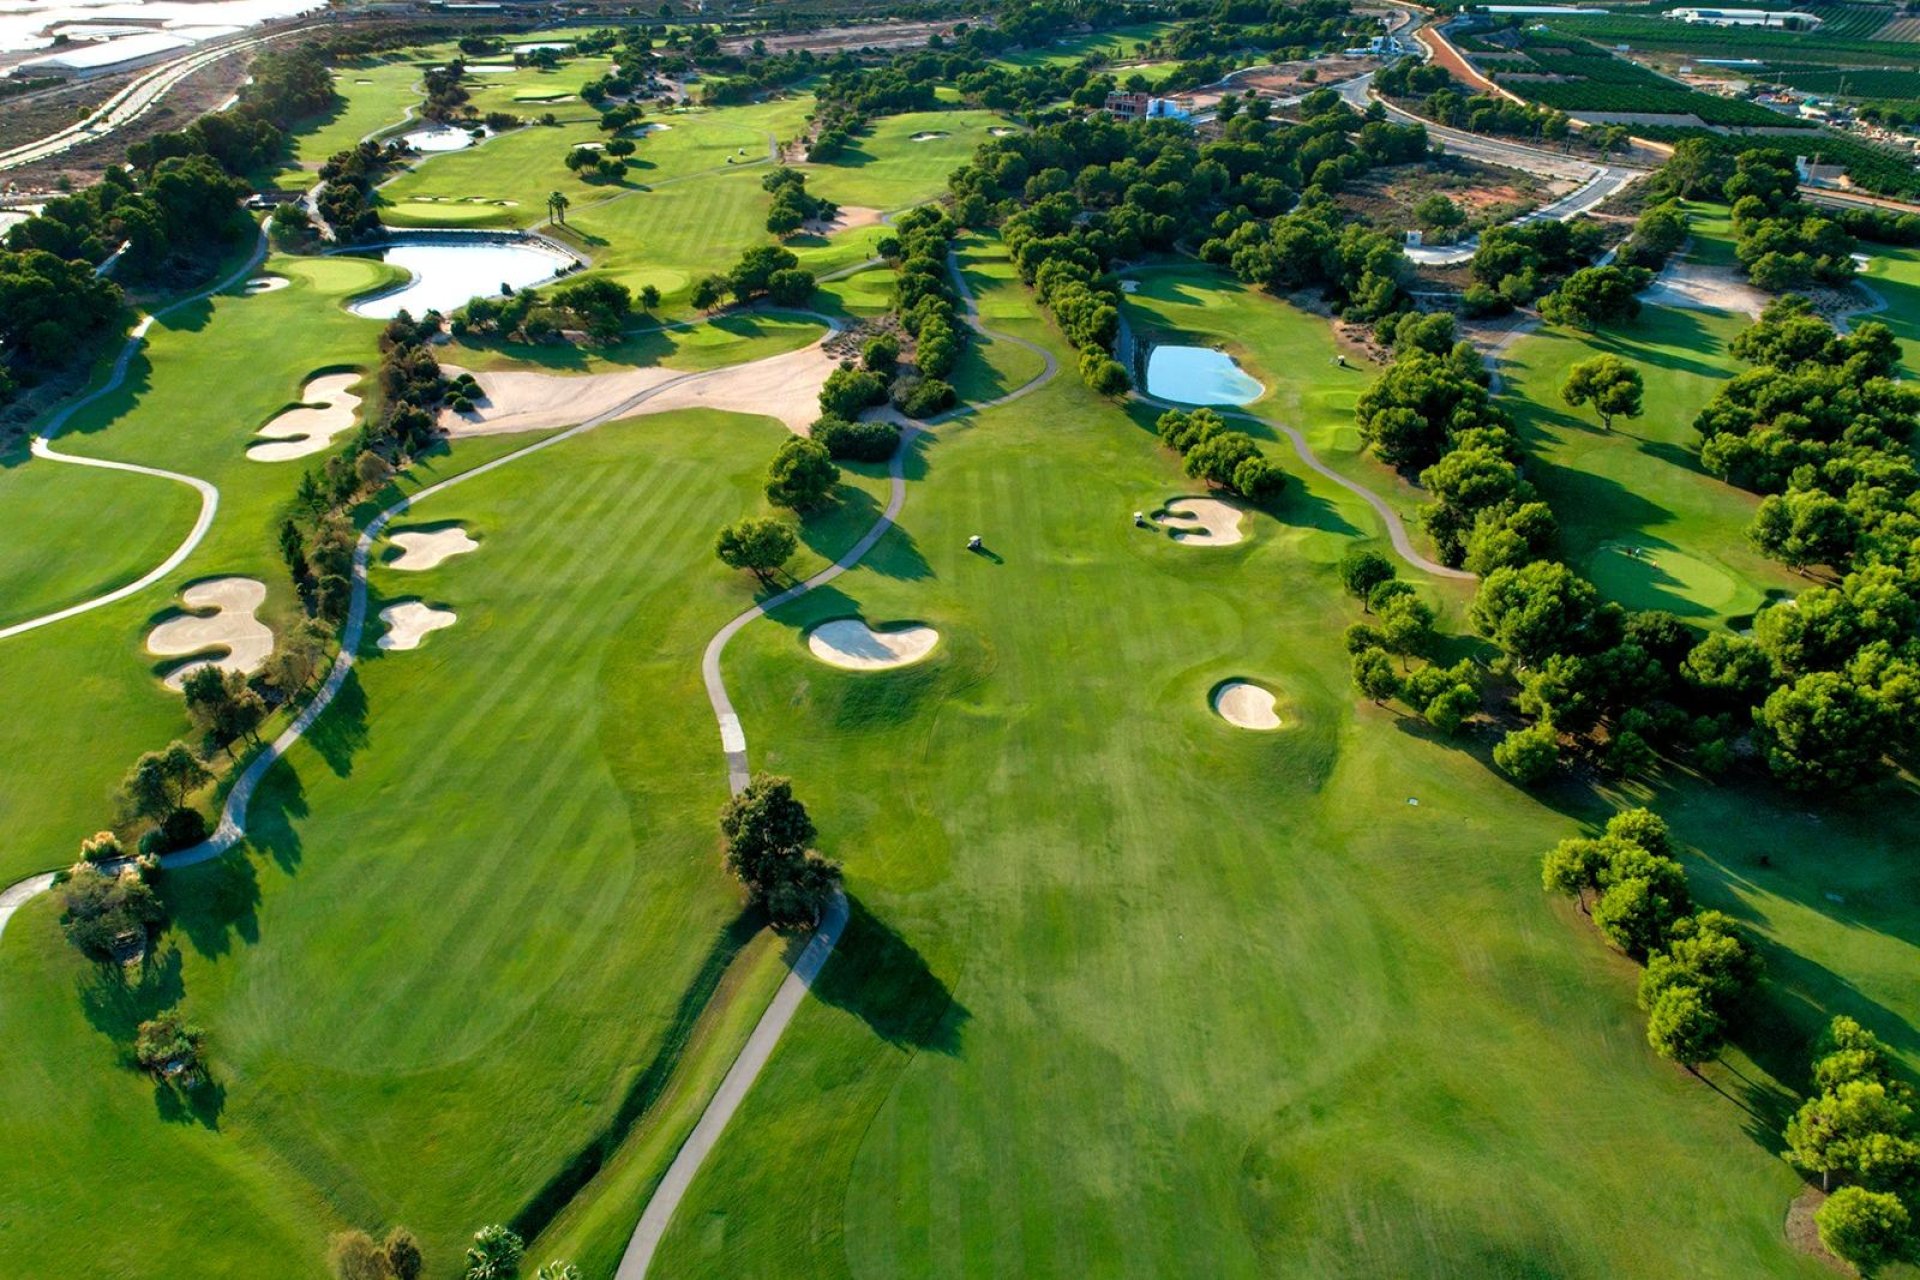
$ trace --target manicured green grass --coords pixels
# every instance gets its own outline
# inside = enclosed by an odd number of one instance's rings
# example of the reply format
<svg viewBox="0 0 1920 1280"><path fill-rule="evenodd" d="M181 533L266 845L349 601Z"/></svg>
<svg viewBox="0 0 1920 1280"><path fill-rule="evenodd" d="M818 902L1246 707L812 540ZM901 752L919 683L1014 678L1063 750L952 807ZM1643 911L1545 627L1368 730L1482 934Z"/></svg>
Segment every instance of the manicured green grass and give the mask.
<svg viewBox="0 0 1920 1280"><path fill-rule="evenodd" d="M799 166L808 178L808 190L844 205L894 210L931 200L943 192L948 175L971 158L976 148L991 137L990 129L1018 127L994 111L956 110L905 114L878 118L847 153L830 163ZM915 142L915 135L939 135Z"/></svg>
<svg viewBox="0 0 1920 1280"><path fill-rule="evenodd" d="M327 1230L404 1222L423 1235L437 1275L450 1274L461 1238L485 1221L521 1217L656 1074L690 1043L710 1084L780 974L757 950L731 978L739 898L719 868L712 819L725 791L713 725L691 653L752 595L752 582L713 561L712 529L758 507L764 461L785 432L768 420L695 412L602 429L424 504L403 523L460 520L482 547L425 575L376 569L374 603L421 597L457 610L460 620L413 652L380 654L371 627L355 682L254 801L249 851L169 879L178 914L148 1004L184 985L189 1012L209 1030L220 1095L211 1121L170 1119L148 1083L118 1064L133 1021L118 999L84 1017L95 979L58 936L49 902L14 923L0 943L0 985L33 994L0 1009L14 1055L29 1068L0 1076L0 1151L45 1175L0 1189L6 1217L40 1222L32 1238L0 1235L0 1271L95 1270L107 1243L167 1273L312 1276ZM92 1197L51 1210L55 1188L111 1186L123 1166L170 1170L230 1202L213 1217L249 1216L227 1255L178 1197ZM807 531L802 573L838 553L874 516L880 483L867 479ZM54 1085L97 1136L76 1148L72 1121L45 1094ZM691 1124L702 1090L680 1088L675 1123ZM716 981L748 1007L706 1009ZM64 1073L85 1063L85 1091Z"/></svg>
<svg viewBox="0 0 1920 1280"><path fill-rule="evenodd" d="M1503 368L1513 387L1505 400L1521 424L1529 475L1561 521L1563 556L1609 596L1634 609L1666 609L1700 625L1753 613L1772 592L1796 592L1806 581L1753 549L1744 536L1759 498L1708 475L1699 464L1694 418L1719 387L1742 366L1727 350L1727 343L1750 323L1746 317L1701 310L1649 307L1635 322L1589 334L1553 327L1515 343ZM1644 417L1618 420L1608 433L1591 414L1566 407L1558 392L1572 363L1603 353L1617 355L1640 371L1646 384Z"/></svg>
<svg viewBox="0 0 1920 1280"><path fill-rule="evenodd" d="M95 597L139 576L166 557L191 528L199 510L199 496L185 486L155 478L30 459L24 444L0 456L0 505L11 529L32 531L33 536L0 540L0 627Z"/></svg>
<svg viewBox="0 0 1920 1280"><path fill-rule="evenodd" d="M1009 408L943 428L918 455L903 521L858 570L740 634L724 665L759 767L793 775L822 827L822 848L846 861L856 914L841 948L675 1220L657 1264L665 1275L1205 1274L1210 1275L1821 1275L1782 1240L1780 1218L1797 1180L1748 1136L1741 1106L1650 1056L1632 1000L1632 969L1539 890L1537 852L1576 824L1489 770L1484 737L1455 746L1352 698L1338 633L1353 617L1329 561L1367 521L1354 499L1301 470L1274 514L1249 517L1250 542L1207 552L1132 527L1127 514L1192 488L1138 422L1094 399L1070 375ZM891 674L835 673L805 653L807 625L846 614L930 623L943 639L926 663ZM1270 735L1232 730L1208 711L1207 691L1229 675L1259 679L1281 693L1288 727ZM1767 1076L1739 1057L1713 1080L1744 1103L1768 1097ZM989 558L962 549L968 534L983 535Z"/></svg>
<svg viewBox="0 0 1920 1280"><path fill-rule="evenodd" d="M1863 280L1884 298L1889 306L1883 311L1860 319L1877 320L1888 325L1902 344L1905 366L1911 378L1920 367L1920 251L1913 248L1895 248L1864 242L1859 248L1871 258Z"/></svg>
<svg viewBox="0 0 1920 1280"><path fill-rule="evenodd" d="M358 60L339 68L334 81L346 103L334 114L293 135L294 162L304 169L315 170L334 154L357 144L362 138L403 122L410 108L418 108L423 98L419 83L423 64L415 57Z"/></svg>
<svg viewBox="0 0 1920 1280"><path fill-rule="evenodd" d="M1133 57L1145 43L1162 37L1175 25L1170 22L1151 22L1116 28L1088 35L1064 37L1038 49L1023 50L1003 55L995 61L1014 68L1068 65L1094 54L1111 60Z"/></svg>

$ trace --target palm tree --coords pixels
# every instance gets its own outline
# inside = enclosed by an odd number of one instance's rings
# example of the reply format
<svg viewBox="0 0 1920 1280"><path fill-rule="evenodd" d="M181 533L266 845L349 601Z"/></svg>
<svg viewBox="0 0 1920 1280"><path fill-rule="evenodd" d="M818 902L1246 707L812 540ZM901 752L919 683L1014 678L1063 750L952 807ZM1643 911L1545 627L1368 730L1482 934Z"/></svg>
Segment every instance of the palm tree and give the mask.
<svg viewBox="0 0 1920 1280"><path fill-rule="evenodd" d="M570 205L570 199L563 193L559 191L553 191L547 199L550 226L557 219L563 226L565 223L565 211Z"/></svg>

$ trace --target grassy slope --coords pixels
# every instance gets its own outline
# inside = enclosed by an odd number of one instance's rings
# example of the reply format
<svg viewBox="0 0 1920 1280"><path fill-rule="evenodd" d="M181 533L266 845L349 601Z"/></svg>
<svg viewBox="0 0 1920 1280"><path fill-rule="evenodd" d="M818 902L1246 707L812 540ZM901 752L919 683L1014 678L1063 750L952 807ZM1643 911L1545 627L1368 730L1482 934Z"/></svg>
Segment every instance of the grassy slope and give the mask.
<svg viewBox="0 0 1920 1280"><path fill-rule="evenodd" d="M1631 968L1539 896L1536 851L1573 824L1496 778L1482 760L1350 699L1337 632L1348 619L1331 567L1364 517L1339 490L1304 478L1242 548L1208 554L1130 528L1125 514L1188 487L1146 434L1065 377L1029 401L941 431L921 456L903 525L859 572L741 635L727 669L761 768L795 772L860 905L846 942L669 1233L666 1274L1286 1274L1817 1275L1779 1239L1779 1213L1794 1179L1763 1150L1737 1137L1739 1110L1647 1054L1631 1000ZM840 675L808 660L799 639L808 620L845 613L932 622L944 640L928 663L893 675ZM1261 737L1230 730L1206 710L1207 690L1230 674L1264 679L1281 692L1291 728ZM967 533L982 532L995 560L963 553Z"/></svg>
<svg viewBox="0 0 1920 1280"><path fill-rule="evenodd" d="M990 128L1016 128L1005 116L985 110L951 110L889 116L875 120L853 148L831 163L802 165L810 191L845 205L894 210L922 202L943 190L948 174L968 161L978 146L990 138ZM942 136L916 142L913 135L939 132Z"/></svg>
<svg viewBox="0 0 1920 1280"><path fill-rule="evenodd" d="M1066 37L1040 49L1016 51L995 60L1004 65L1016 68L1045 65L1049 66L1066 65L1095 54L1111 59L1135 56L1137 45L1163 36L1174 24L1167 22L1152 22L1120 27L1091 35Z"/></svg>
<svg viewBox="0 0 1920 1280"><path fill-rule="evenodd" d="M249 1248L256 1274L306 1275L329 1224L413 1225L443 1269L478 1222L514 1216L615 1113L650 1061L685 1037L683 995L696 1013L735 947L736 896L716 866L711 823L725 786L707 751L713 728L693 658L705 636L748 599L748 586L711 560L711 528L758 503L759 471L782 431L765 421L697 412L602 430L422 506L418 520L462 519L483 547L428 574L376 573L378 598L423 597L458 609L460 621L415 652L369 657L353 687L254 803L252 853L173 878L181 919L166 941L184 960L155 986L185 986L188 1010L210 1029L222 1092L216 1144L198 1124L157 1120L148 1084L103 1068L89 1079L104 1101L85 1112L106 1136L75 1152L44 1113L45 1063L102 1060L131 1035L131 1017L13 1022L0 1146L29 1167L59 1167L59 1178L17 1187L12 1215L32 1213L57 1186L105 1186L117 1161L219 1160L236 1201L307 1205L296 1247ZM0 1237L0 1271L85 1263L98 1237L154 1237L154 1256L204 1240L164 1197L131 1205L98 1198L54 1214L33 1240ZM64 950L47 903L5 935L1 981L71 1010L83 967ZM808 535L811 564L845 546L877 509L871 481ZM748 1005L767 996L778 969L755 959L735 985ZM750 1019L739 1015L721 1030L735 1039Z"/></svg>
<svg viewBox="0 0 1920 1280"><path fill-rule="evenodd" d="M332 155L357 144L362 138L403 122L410 107L417 108L423 99L419 85L423 64L417 57L360 60L341 67L335 77L336 88L345 101L334 113L298 131L293 138L293 160L303 170L316 170Z"/></svg>

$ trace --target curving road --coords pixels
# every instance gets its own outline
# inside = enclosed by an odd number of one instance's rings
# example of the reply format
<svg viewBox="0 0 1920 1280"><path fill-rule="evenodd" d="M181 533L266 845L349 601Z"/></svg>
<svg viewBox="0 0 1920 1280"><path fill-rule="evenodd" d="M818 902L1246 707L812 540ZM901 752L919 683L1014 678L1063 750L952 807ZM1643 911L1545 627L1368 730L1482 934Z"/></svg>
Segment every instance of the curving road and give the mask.
<svg viewBox="0 0 1920 1280"><path fill-rule="evenodd" d="M277 40L316 28L306 26L255 36L214 47L189 50L186 55L143 73L82 121L32 143L0 153L0 172L57 156L80 145L96 141L141 118L158 105L165 96L193 74L235 54L259 48Z"/></svg>
<svg viewBox="0 0 1920 1280"><path fill-rule="evenodd" d="M645 1206L616 1273L616 1280L644 1280L659 1244L699 1170L742 1103L840 937L849 912L844 894L836 894L815 934L782 984ZM749 781L746 737L726 689L720 666L725 647L746 625L853 568L892 527L906 501L905 462L923 426L907 421L889 465L889 500L881 516L853 547L825 569L735 616L712 637L702 658L702 678L719 727L731 792L738 795ZM1042 387L1058 373L1058 361L1042 347L1012 335L992 333L981 323L975 297L950 250L947 261L970 327L985 337L1024 348L1042 357L1043 369L1024 384L990 401L961 407L928 420L927 427L1010 403Z"/></svg>

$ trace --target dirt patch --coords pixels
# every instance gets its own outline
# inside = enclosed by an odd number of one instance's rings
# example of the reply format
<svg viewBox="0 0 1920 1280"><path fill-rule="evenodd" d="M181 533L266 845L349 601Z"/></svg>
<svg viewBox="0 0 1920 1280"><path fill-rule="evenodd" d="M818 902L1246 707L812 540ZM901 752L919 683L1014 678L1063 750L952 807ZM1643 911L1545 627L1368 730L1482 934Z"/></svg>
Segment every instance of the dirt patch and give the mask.
<svg viewBox="0 0 1920 1280"><path fill-rule="evenodd" d="M843 206L831 222L815 220L803 224L803 230L809 234L829 235L842 231L858 229L879 224L884 216L882 210L861 206Z"/></svg>
<svg viewBox="0 0 1920 1280"><path fill-rule="evenodd" d="M658 367L591 375L563 375L518 371L474 374L483 394L469 412L442 409L439 425L453 437L495 434L573 426L631 404L629 416L641 416L687 408L708 408L773 417L801 435L820 414L818 395L838 363L819 344L749 363L692 375ZM443 365L449 377L466 371Z"/></svg>
<svg viewBox="0 0 1920 1280"><path fill-rule="evenodd" d="M1224 500L1208 497L1183 497L1171 500L1154 513L1153 519L1169 530L1170 536L1177 542L1201 546L1223 546L1235 544L1243 540L1241 525L1244 513L1242 509Z"/></svg>
<svg viewBox="0 0 1920 1280"><path fill-rule="evenodd" d="M921 625L910 625L883 632L873 630L860 619L840 619L820 624L808 634L808 647L815 657L830 665L853 670L876 670L904 666L924 659L934 648L939 638L936 629Z"/></svg>
<svg viewBox="0 0 1920 1280"><path fill-rule="evenodd" d="M1827 1194L1816 1187L1807 1186L1790 1203L1785 1219L1784 1232L1789 1242L1794 1248L1819 1260L1838 1274L1849 1275L1857 1274L1853 1268L1828 1250L1819 1238L1815 1217L1818 1210L1827 1198Z"/></svg>
<svg viewBox="0 0 1920 1280"><path fill-rule="evenodd" d="M1707 309L1758 316L1769 300L1766 294L1738 277L1733 268L1679 261L1671 264L1642 296L1642 303L1689 309Z"/></svg>
<svg viewBox="0 0 1920 1280"><path fill-rule="evenodd" d="M192 672L208 665L248 675L262 668L274 649L274 634L254 616L267 597L264 584L252 578L225 577L194 583L181 592L182 608L191 611L162 621L151 632L145 644L150 653L163 657L183 656L224 648L225 656L184 664L164 677L165 685L179 690Z"/></svg>
<svg viewBox="0 0 1920 1280"><path fill-rule="evenodd" d="M1216 688L1211 699L1212 708L1222 719L1239 728L1257 731L1270 731L1283 727L1277 708L1275 696L1268 690L1248 681L1226 681Z"/></svg>

